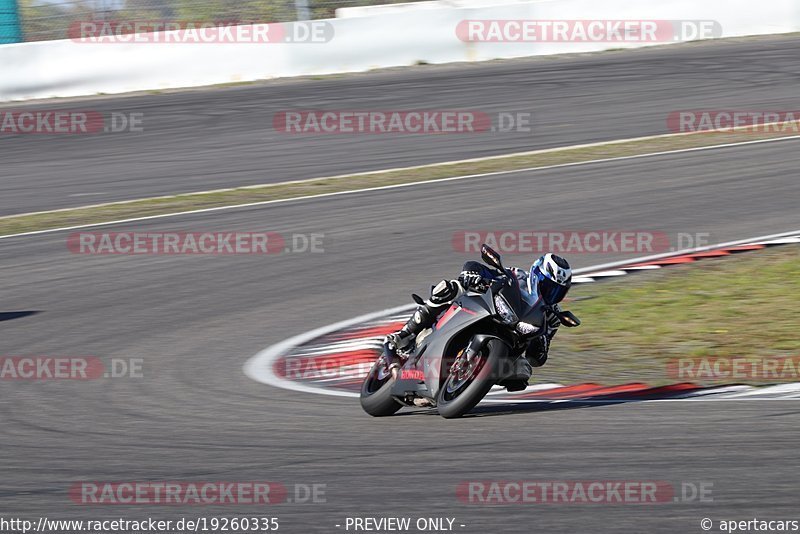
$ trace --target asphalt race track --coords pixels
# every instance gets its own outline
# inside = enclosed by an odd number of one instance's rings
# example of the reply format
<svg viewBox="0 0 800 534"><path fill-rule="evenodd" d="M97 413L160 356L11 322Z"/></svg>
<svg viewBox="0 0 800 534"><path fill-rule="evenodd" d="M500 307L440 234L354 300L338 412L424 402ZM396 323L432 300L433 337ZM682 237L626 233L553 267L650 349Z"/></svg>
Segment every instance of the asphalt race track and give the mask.
<svg viewBox="0 0 800 534"><path fill-rule="evenodd" d="M265 386L243 376L242 364L263 347L309 329L408 301L408 294L457 271L467 256L453 251L450 238L457 230L504 227L530 228L555 219L561 228L608 228L710 233L714 243L798 228L800 140L786 141L425 185L173 218L110 229L145 231L276 231L284 234L324 232L324 252L266 256L94 256L70 254L64 233L0 240L0 333L4 354L95 355L104 358L143 358L144 377L80 382L3 382L2 389L0 512L4 515L84 519L201 516L276 515L284 532L337 532L347 516L455 517L460 532L700 532L700 519L796 518L796 441L800 410L791 402L638 403L580 408L479 409L474 416L451 422L424 411L382 420L368 418L353 400L294 393ZM74 481L269 480L292 484L326 484L326 503L212 507L77 506L66 495ZM521 505L496 507L464 504L455 497L458 482L476 479L658 480L713 484L713 502L636 505ZM573 256L575 266L586 266L621 257ZM548 365L558 365L557 346Z"/></svg>
<svg viewBox="0 0 800 534"><path fill-rule="evenodd" d="M602 54L440 66L427 66L313 80L284 80L244 86L77 101L54 101L32 105L6 104L0 110L59 109L143 114L143 132L68 136L0 135L2 167L0 175L0 215L5 215L159 195L274 182L459 159L583 143L668 133L666 117L672 111L695 109L791 110L796 108L800 45L795 35L699 43ZM533 112L533 132L442 135L287 135L272 128L273 115L283 110L477 110L492 114L500 112Z"/></svg>

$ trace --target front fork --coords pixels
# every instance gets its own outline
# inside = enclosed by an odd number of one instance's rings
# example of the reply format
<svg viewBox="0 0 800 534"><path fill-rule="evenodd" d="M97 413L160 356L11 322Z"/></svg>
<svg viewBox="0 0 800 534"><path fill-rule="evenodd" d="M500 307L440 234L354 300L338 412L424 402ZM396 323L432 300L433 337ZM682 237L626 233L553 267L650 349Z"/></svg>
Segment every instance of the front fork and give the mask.
<svg viewBox="0 0 800 534"><path fill-rule="evenodd" d="M474 357L480 353L487 340L481 339L484 336L474 336L469 342L467 346L460 355L459 354L451 367L451 371L468 366L472 361Z"/></svg>
<svg viewBox="0 0 800 534"><path fill-rule="evenodd" d="M385 369L383 372L379 372L379 379L384 379L389 373L395 378L398 377L400 369L405 361L401 358L397 353L395 348L387 342L384 342L382 355L381 357L384 361L385 365Z"/></svg>
<svg viewBox="0 0 800 534"><path fill-rule="evenodd" d="M496 336L492 335L478 334L471 338L467 346L463 351L456 359L450 369L450 373L457 372L462 372L466 369L469 370L474 358L479 355L489 341L495 339L502 342L508 346L507 342Z"/></svg>

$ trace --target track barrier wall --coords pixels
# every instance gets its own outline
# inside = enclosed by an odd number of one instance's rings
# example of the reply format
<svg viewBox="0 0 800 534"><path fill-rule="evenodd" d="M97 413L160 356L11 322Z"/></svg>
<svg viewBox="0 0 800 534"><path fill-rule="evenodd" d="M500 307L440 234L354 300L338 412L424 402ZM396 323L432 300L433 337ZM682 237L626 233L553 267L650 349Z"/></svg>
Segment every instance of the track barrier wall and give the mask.
<svg viewBox="0 0 800 534"><path fill-rule="evenodd" d="M444 2L429 2L419 7L399 10L375 10L363 16L351 16L312 22L327 24L328 38L323 42L121 43L102 44L64 40L0 45L0 101L107 94L242 82L273 78L356 72L426 63L434 64L598 51L615 48L632 48L665 43L633 42L468 42L457 34L458 25L470 20L711 20L717 23L723 37L800 32L800 4L795 0L763 0L756 5L752 0L673 0L669 2L658 0L554 0L465 7Z"/></svg>

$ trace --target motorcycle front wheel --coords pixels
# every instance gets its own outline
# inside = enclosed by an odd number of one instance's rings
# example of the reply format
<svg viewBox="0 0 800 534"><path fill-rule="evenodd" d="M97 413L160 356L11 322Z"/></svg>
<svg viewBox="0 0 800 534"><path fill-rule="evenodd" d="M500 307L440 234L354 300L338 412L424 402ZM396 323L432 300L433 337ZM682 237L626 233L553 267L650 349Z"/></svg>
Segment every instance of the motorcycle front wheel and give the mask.
<svg viewBox="0 0 800 534"><path fill-rule="evenodd" d="M392 388L396 380L396 370L389 369L386 358L382 355L373 365L365 379L362 385L360 396L360 402L363 409L367 414L376 417L380 417L393 415L403 406L391 396Z"/></svg>
<svg viewBox="0 0 800 534"><path fill-rule="evenodd" d="M451 367L448 376L437 395L437 408L440 415L445 418L458 418L472 410L486 395L490 391L496 380L496 370L501 359L507 356L508 350L507 346L499 340L493 339L488 341L485 347L470 361L462 361L460 355Z"/></svg>

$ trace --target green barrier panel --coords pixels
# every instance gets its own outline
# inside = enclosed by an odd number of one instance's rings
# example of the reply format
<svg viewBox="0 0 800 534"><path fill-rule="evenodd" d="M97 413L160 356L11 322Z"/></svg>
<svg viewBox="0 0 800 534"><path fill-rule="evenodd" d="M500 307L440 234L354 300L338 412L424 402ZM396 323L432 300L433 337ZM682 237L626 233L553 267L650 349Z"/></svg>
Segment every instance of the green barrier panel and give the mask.
<svg viewBox="0 0 800 534"><path fill-rule="evenodd" d="M22 33L17 0L0 0L0 44L14 43L22 41Z"/></svg>

